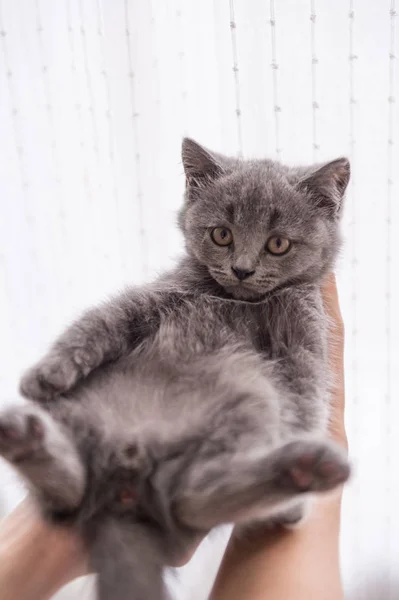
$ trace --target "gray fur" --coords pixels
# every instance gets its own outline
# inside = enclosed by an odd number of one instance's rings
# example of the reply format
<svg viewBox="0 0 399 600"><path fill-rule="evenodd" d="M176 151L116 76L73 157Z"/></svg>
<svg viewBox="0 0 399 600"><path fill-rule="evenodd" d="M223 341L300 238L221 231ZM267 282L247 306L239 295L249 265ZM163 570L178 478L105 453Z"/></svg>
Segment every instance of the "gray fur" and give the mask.
<svg viewBox="0 0 399 600"><path fill-rule="evenodd" d="M23 396L45 403L46 411L35 404L0 415L0 452L23 473L49 516L77 528L86 539L99 580L99 599L125 600L134 591L136 600L162 598L161 567L177 562L197 538L222 522L244 523L286 516L287 523L300 517L303 500L311 493L331 490L349 476L345 455L331 443L323 441L329 410L327 351L327 325L320 294L320 280L333 265L339 246L339 220L343 195L349 178L349 165L344 158L320 167L291 169L270 161L240 161L211 153L190 140L183 141L183 159L187 180L186 198L179 220L186 239L187 253L176 269L146 287L129 289L110 302L87 312L58 339L45 358L25 375L20 385ZM65 486L58 488L53 501L46 480L59 481L60 472L75 473L74 491L60 507ZM275 233L292 239L292 249L284 256L271 256L265 249L266 240ZM210 237L211 229L221 226L230 228L235 238L232 247L217 247ZM242 282L236 279L231 267L255 272ZM47 456L40 473L38 456ZM71 470L71 457L81 464ZM82 471L84 475L84 493L81 497Z"/></svg>

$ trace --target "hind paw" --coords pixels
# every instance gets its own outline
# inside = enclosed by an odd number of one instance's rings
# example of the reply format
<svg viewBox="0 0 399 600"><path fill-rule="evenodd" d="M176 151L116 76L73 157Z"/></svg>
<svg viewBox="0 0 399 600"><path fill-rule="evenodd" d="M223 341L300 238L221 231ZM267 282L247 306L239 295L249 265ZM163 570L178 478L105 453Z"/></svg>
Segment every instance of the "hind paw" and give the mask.
<svg viewBox="0 0 399 600"><path fill-rule="evenodd" d="M43 448L45 433L45 425L41 416L33 410L27 407L17 407L12 409L8 409L0 414L0 454L9 461L15 463L31 458L33 455L37 455Z"/></svg>
<svg viewBox="0 0 399 600"><path fill-rule="evenodd" d="M343 483L349 478L350 468L346 456L337 446L329 443L317 442L299 441L288 444L282 450L282 455L279 463L277 477L280 487L289 488L299 493L308 492L319 492L331 490Z"/></svg>

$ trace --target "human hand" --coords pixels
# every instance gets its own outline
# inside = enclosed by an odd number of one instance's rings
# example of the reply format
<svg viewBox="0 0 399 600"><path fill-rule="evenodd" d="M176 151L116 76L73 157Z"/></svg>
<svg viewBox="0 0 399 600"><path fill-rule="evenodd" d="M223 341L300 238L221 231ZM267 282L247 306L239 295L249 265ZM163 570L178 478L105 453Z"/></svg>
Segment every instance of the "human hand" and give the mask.
<svg viewBox="0 0 399 600"><path fill-rule="evenodd" d="M323 301L325 310L330 322L328 344L328 353L333 385L331 396L332 402L329 430L331 438L344 447L348 446L344 420L345 402L344 361L344 340L345 336L344 325L340 308L335 275L331 272L326 278L323 284L322 289Z"/></svg>
<svg viewBox="0 0 399 600"><path fill-rule="evenodd" d="M87 566L86 553L80 539L67 529L48 524L42 520L31 499L27 497L13 512L0 522L0 600L49 600L59 588L76 578L87 573Z"/></svg>

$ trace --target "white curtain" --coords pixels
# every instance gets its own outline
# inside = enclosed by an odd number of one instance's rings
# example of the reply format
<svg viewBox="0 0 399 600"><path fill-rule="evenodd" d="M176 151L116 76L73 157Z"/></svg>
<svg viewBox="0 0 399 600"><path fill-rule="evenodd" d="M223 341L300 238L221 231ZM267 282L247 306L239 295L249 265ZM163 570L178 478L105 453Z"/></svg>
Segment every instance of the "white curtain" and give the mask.
<svg viewBox="0 0 399 600"><path fill-rule="evenodd" d="M399 122L397 111L399 78L395 73L398 52L395 0L82 0L0 0L0 199L0 328L0 403L17 399L17 383L21 371L39 357L62 327L82 309L130 282L142 282L172 263L183 244L175 226L175 212L180 204L184 184L179 153L182 135L186 133L214 149L234 154L274 157L290 163L318 161L348 154L353 172L344 221L345 248L339 264L339 282L346 329L347 424L355 473L345 498L342 540L342 561L348 600L391 600L399 597L399 472L396 461L399 451L399 232ZM219 539L209 540L176 587L177 598L205 598L223 546ZM1 464L2 500L8 511L22 492L11 472Z"/></svg>

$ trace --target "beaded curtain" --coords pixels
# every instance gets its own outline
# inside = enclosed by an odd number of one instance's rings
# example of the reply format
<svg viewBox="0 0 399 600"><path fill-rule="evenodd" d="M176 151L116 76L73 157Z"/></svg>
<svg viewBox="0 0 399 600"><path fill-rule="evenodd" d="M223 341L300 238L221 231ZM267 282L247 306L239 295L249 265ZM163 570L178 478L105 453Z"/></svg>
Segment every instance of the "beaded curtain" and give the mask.
<svg viewBox="0 0 399 600"><path fill-rule="evenodd" d="M0 0L0 116L1 138L0 184L1 196L0 239L0 403L16 401L19 373L42 354L52 339L82 309L130 283L146 281L175 261L183 245L175 224L175 214L181 202L184 183L179 153L182 135L187 134L214 149L241 156L267 156L291 163L318 162L346 154L351 159L352 173L343 224L345 246L337 270L346 330L347 423L354 474L345 496L341 546L344 578L348 600L394 599L399 597L399 471L394 460L399 451L399 313L399 189L398 120L395 99L399 98L397 14L394 0L136 0ZM226 532L206 541L194 561L172 581L175 598L205 598L222 553ZM17 478L1 463L1 502L7 512L23 493ZM66 591L60 598L75 597L76 592Z"/></svg>

